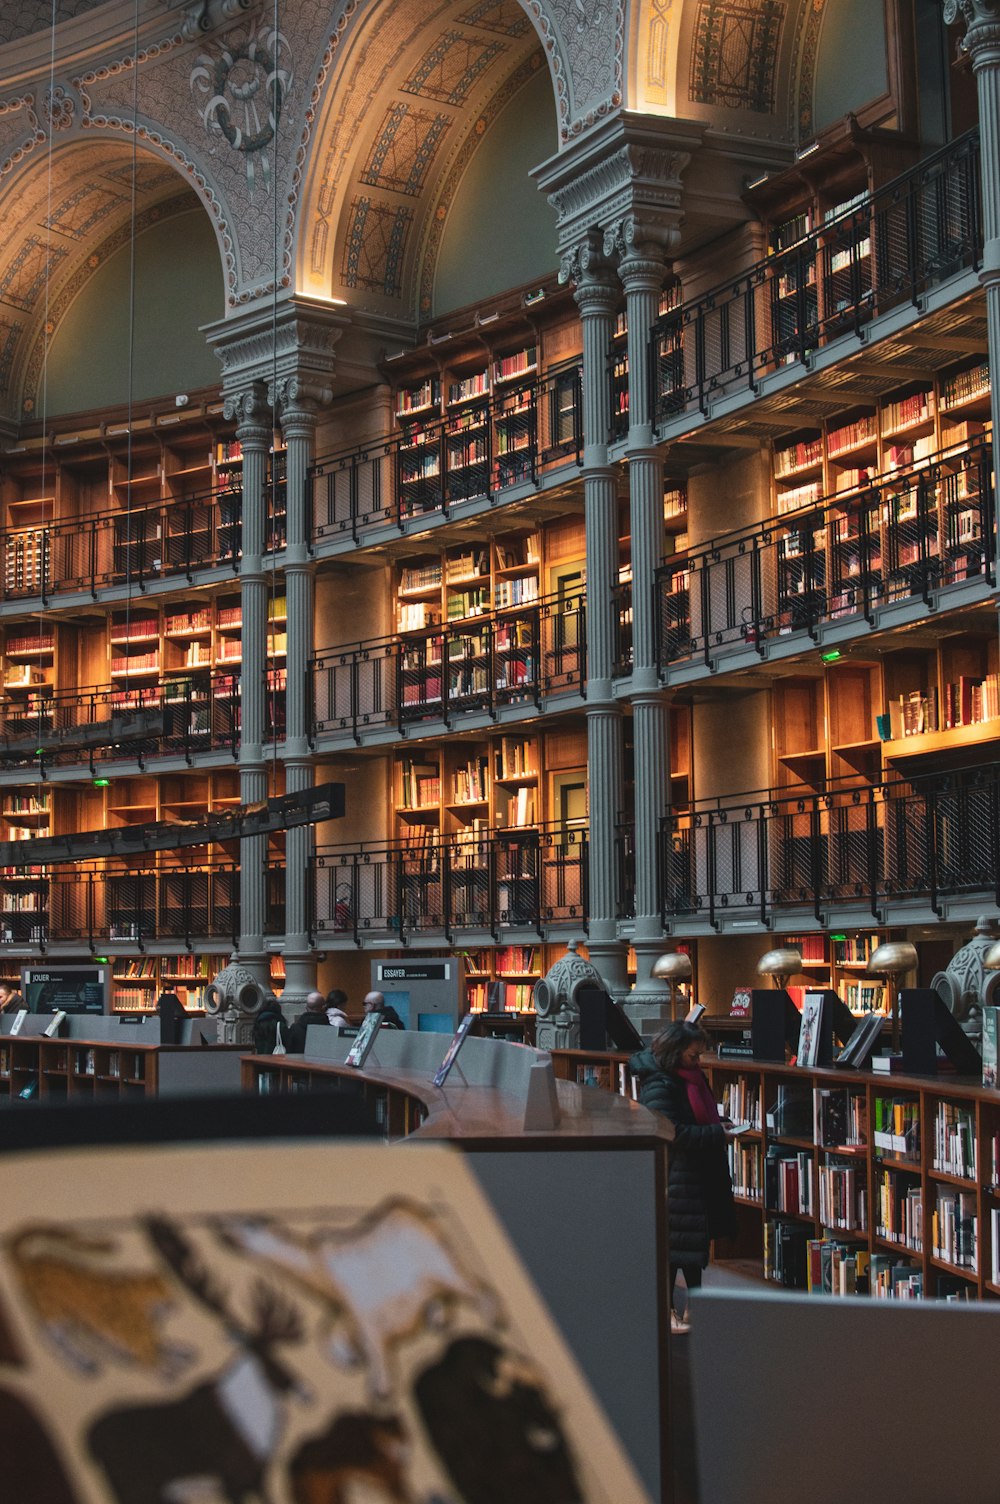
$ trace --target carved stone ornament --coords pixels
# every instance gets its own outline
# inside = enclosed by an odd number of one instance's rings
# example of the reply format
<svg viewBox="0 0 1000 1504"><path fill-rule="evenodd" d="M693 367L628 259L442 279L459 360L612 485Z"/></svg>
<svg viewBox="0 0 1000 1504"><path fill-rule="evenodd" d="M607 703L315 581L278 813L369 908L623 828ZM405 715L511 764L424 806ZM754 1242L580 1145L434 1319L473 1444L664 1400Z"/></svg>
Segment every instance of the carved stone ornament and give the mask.
<svg viewBox="0 0 1000 1504"><path fill-rule="evenodd" d="M971 51L978 45L994 44L1000 40L1000 0L944 0L944 21L949 25L959 20L964 21L967 29L966 35L961 44L963 50ZM979 27L986 28L986 34L981 36L973 35Z"/></svg>
<svg viewBox="0 0 1000 1504"><path fill-rule="evenodd" d="M534 999L537 1016L536 1029L536 1048L548 1050L579 1047L580 1029L579 1006L576 995L581 986L595 986L603 990L606 984L597 969L577 953L578 940L572 938L567 945L567 953L553 964L546 975L535 984Z"/></svg>
<svg viewBox="0 0 1000 1504"><path fill-rule="evenodd" d="M205 989L204 997L206 1014L217 1019L218 1043L248 1045L253 1044L253 1026L256 1016L265 1004L277 1001L270 989L264 987L249 969L234 959L222 969Z"/></svg>
<svg viewBox="0 0 1000 1504"><path fill-rule="evenodd" d="M944 970L933 977L931 985L942 997L967 1034L974 1038L982 1036L982 1007L1000 1002L1000 972L987 971L983 964L985 954L1000 937L1000 920L997 916L983 915L978 918L974 935L955 955Z"/></svg>

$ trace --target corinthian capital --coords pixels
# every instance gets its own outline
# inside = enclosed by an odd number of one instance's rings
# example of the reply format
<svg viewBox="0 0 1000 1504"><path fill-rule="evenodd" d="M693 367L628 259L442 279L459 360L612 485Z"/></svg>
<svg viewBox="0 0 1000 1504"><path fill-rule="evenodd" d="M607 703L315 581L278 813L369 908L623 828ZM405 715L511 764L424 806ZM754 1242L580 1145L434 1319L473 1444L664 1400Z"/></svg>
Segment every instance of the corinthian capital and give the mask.
<svg viewBox="0 0 1000 1504"><path fill-rule="evenodd" d="M604 250L606 257L617 256L619 262L643 260L651 261L662 267L663 261L679 244L679 224L654 215L630 214L610 226L604 234Z"/></svg>
<svg viewBox="0 0 1000 1504"><path fill-rule="evenodd" d="M573 283L579 288L613 287L614 277L613 268L605 255L602 232L592 227L578 243L561 257L559 279L560 283Z"/></svg>
<svg viewBox="0 0 1000 1504"><path fill-rule="evenodd" d="M966 31L961 43L962 48L975 58L975 54L982 48L1000 46L1000 0L944 0L944 20L949 24L959 20L965 23Z"/></svg>
<svg viewBox="0 0 1000 1504"><path fill-rule="evenodd" d="M253 425L260 426L265 432L269 431L271 419L271 408L268 400L264 381L255 381L244 388L227 393L224 398L223 411L227 421L235 420L238 426Z"/></svg>

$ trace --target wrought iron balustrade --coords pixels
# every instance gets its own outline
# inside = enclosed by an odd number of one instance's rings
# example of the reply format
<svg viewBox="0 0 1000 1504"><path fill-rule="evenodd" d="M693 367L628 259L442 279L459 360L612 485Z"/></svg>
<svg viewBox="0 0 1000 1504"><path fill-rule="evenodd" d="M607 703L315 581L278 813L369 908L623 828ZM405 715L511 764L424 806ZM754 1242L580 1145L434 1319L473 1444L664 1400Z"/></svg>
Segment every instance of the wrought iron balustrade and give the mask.
<svg viewBox="0 0 1000 1504"><path fill-rule="evenodd" d="M662 566L656 579L660 668L698 657L710 664L727 650L751 644L761 652L767 639L851 618L872 624L874 608L917 597L929 603L937 591L975 578L994 584L995 530L991 445L977 442L941 453L920 466L875 478L857 490L835 496L693 550L684 560Z"/></svg>
<svg viewBox="0 0 1000 1504"><path fill-rule="evenodd" d="M753 392L761 376L797 362L841 334L860 331L875 318L920 296L958 272L981 264L982 234L979 132L972 131L828 221L793 246L757 263L743 274L661 316L653 328L651 362L655 419L662 424L688 411L707 412L711 400L743 390Z"/></svg>
<svg viewBox="0 0 1000 1504"><path fill-rule="evenodd" d="M85 944L91 949L122 941L141 950L148 942L179 941L193 945L202 940L230 940L235 944L240 928L240 870L238 864L220 861L189 865L125 866L111 863L100 867L0 870L0 935L7 944L44 945L58 940ZM266 872L266 933L279 935L284 929L284 871L272 862Z"/></svg>
<svg viewBox="0 0 1000 1504"><path fill-rule="evenodd" d="M315 940L339 938L359 943L372 937L399 944L415 935L433 935L448 940L462 931L538 930L551 924L587 922L588 844L586 831L562 826L542 826L460 834L422 841L397 841L318 849L315 864Z"/></svg>
<svg viewBox="0 0 1000 1504"><path fill-rule="evenodd" d="M581 373L576 364L541 378L514 381L431 422L408 422L402 431L319 460L311 469L313 538L318 540L345 535L357 538L359 532L387 524L401 527L412 518L448 513L454 504L480 497L495 497L505 490L527 483L536 484L544 472L582 458Z"/></svg>
<svg viewBox="0 0 1000 1504"><path fill-rule="evenodd" d="M466 714L494 714L509 706L536 706L549 697L570 692L584 694L586 678L586 620L584 598L549 596L508 610L389 638L323 650L313 661L314 736L346 731L358 739L368 730L411 728L423 722L452 722Z"/></svg>
<svg viewBox="0 0 1000 1504"><path fill-rule="evenodd" d="M181 757L190 763L199 753L222 752L238 757L241 722L241 672L238 665L227 671L193 670L152 684L136 685L124 679L112 684L53 691L27 690L23 698L8 697L0 712L0 768L78 766L93 768L109 761L135 761L140 767L157 758ZM268 738L284 737L285 713L284 670L268 669L264 715Z"/></svg>
<svg viewBox="0 0 1000 1504"><path fill-rule="evenodd" d="M668 817L660 832L660 874L664 921L695 916L718 927L724 915L752 915L765 922L779 909L810 907L818 918L826 907L854 905L875 917L887 901L924 900L938 913L941 897L976 893L1000 902L1000 764L974 769L886 781L867 787L834 787L822 793L790 795L776 790L695 803L690 812Z"/></svg>

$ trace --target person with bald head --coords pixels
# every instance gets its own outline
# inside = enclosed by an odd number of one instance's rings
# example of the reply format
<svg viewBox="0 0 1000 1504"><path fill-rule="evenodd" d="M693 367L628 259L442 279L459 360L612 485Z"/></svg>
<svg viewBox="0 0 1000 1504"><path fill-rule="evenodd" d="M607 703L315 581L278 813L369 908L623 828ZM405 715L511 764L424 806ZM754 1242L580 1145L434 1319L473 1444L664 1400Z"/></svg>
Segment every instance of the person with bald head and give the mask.
<svg viewBox="0 0 1000 1504"><path fill-rule="evenodd" d="M363 1005L365 1013L379 1012L382 1016L382 1026L401 1030L405 1027L400 1017L394 1008L386 1003L384 994L379 991L372 991L366 994Z"/></svg>
<svg viewBox="0 0 1000 1504"><path fill-rule="evenodd" d="M307 1046L307 1033L310 1028L321 1026L330 1027L326 999L320 991L311 991L307 997L304 1011L288 1028L286 1038L286 1049L288 1053L305 1053Z"/></svg>

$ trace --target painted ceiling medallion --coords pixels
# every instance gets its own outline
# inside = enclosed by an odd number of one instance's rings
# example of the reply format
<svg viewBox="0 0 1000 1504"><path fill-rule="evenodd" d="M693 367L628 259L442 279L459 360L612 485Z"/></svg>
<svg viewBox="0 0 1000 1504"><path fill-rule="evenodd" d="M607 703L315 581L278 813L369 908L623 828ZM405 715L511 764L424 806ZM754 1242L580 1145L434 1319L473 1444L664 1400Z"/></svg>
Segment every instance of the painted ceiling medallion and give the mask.
<svg viewBox="0 0 1000 1504"><path fill-rule="evenodd" d="M190 77L192 91L208 97L200 112L207 133L213 138L224 140L234 150L245 154L248 184L253 192L259 175L266 190L270 182L271 160L268 150L275 137L282 112L294 82L288 40L268 23L255 30L229 36L210 53L202 53Z"/></svg>

